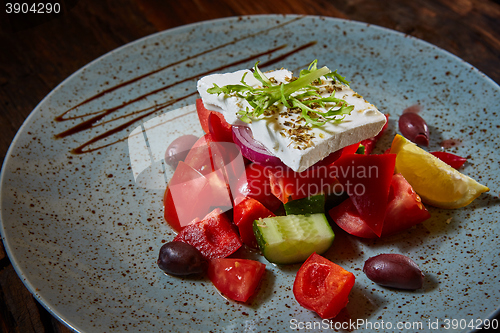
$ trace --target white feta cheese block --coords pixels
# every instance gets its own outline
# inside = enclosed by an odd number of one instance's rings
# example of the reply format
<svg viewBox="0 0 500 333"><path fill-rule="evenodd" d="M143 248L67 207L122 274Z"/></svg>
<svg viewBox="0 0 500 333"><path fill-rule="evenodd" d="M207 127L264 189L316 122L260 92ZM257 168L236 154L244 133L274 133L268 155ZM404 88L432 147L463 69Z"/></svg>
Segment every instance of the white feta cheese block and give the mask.
<svg viewBox="0 0 500 333"><path fill-rule="evenodd" d="M251 108L250 104L246 100L235 97L226 97L221 94L219 95L208 93L207 90L216 84L220 87L227 85L240 84L243 76L247 72L244 83L257 88L262 84L255 78L250 70L241 70L233 73L217 74L213 74L202 78L198 81L197 86L198 91L205 105L210 107L209 110L218 111L224 114L225 120L231 124L246 124L238 120L237 112L242 109ZM275 71L271 73L267 73L268 77L273 77L280 82L286 82L287 78L292 79L292 72L283 69Z"/></svg>
<svg viewBox="0 0 500 333"><path fill-rule="evenodd" d="M246 125L251 128L254 138L260 142L273 154L294 171L299 172L303 171L337 150L377 135L385 124L386 118L377 108L347 86L337 83L333 86L335 90L335 97L345 100L349 105L353 105L354 109L340 122L328 122L321 126L314 126L307 130L307 145L301 144L294 135L299 115L287 112L285 107L281 106L280 112L260 119L252 119L251 123ZM257 88L261 85L248 70L243 70L232 73L211 75L204 77L198 81L198 90L205 105L208 109L221 112L228 123L235 125L245 124L238 118L238 111L251 107L245 99L207 93L207 89L212 88L214 83L221 87L232 84L240 84L243 75L246 71L245 83ZM291 72L284 69L265 73L267 77L273 78L278 82L286 83L292 76ZM326 97L332 93L326 88L322 95ZM329 82L325 82L325 87ZM330 91L332 87L330 83Z"/></svg>

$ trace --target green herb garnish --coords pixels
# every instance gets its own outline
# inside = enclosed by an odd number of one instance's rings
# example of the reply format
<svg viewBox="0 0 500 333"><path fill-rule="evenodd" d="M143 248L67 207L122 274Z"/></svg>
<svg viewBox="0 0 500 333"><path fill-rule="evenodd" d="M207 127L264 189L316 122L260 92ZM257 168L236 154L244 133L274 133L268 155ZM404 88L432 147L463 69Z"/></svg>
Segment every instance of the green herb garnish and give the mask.
<svg viewBox="0 0 500 333"><path fill-rule="evenodd" d="M335 71L333 72L326 67L317 68L317 60L314 60L307 69L302 70L299 77L294 79L287 83L274 83L258 68L258 61L254 67L253 75L258 81L262 83L262 88L254 88L245 83L246 72L241 79L241 84L229 85L219 87L214 83L213 87L206 90L210 93L215 94L223 94L227 97L235 96L246 100L253 109L248 108L239 112L242 121L251 122L251 118L260 118L262 115L267 116L269 112L265 113L266 110L278 109L272 106L282 105L289 109L300 109L300 115L307 123L316 126L320 126L329 121L338 122L343 120L345 116L353 110L354 106L348 105L346 101L335 97L335 88L329 97L321 97L320 93L320 89L317 85L322 83L321 77L331 78L333 80L348 85L349 82ZM325 108L330 107L326 112L319 109Z"/></svg>

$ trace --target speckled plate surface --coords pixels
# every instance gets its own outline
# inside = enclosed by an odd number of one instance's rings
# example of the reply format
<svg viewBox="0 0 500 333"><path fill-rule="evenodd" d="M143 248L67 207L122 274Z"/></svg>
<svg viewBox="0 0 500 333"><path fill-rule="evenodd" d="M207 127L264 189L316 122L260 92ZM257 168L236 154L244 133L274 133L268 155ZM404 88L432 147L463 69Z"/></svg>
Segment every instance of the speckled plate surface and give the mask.
<svg viewBox="0 0 500 333"><path fill-rule="evenodd" d="M41 102L22 126L11 147L2 169L1 188L1 221L3 240L12 262L27 287L51 312L79 332L207 331L242 332L292 331L313 326L327 332L333 327L375 331L433 331L434 327L450 324L449 332L470 330L470 325L492 316L500 304L499 233L499 162L498 158L500 87L465 62L420 40L374 26L331 18L284 16L258 16L226 19L186 26L156 34L113 51L86 66L67 79ZM251 67L258 59L265 70L283 66L292 70L303 68L315 58L349 78L352 88L391 116L390 128L380 143L380 152L387 148L397 130L395 120L407 106L420 105L432 132L430 150L439 150L441 141L462 143L446 150L471 157L462 171L492 189L467 207L451 211L429 208L433 218L406 233L379 241L361 241L336 229L336 241L326 256L355 274L357 279L347 306L333 323L324 322L295 302L291 288L298 266L278 267L270 264L258 295L247 305L225 300L205 278L183 279L165 276L156 266L158 248L175 235L163 222L162 193L170 171L162 162L162 153L170 139L184 133L202 134L192 107L170 112L194 103L196 97L196 79L202 75ZM366 259L381 252L402 253L414 258L426 275L424 289L412 292L391 290L376 285L365 277L361 267ZM410 329L398 329L401 322L414 326ZM454 330L452 319L460 321Z"/></svg>

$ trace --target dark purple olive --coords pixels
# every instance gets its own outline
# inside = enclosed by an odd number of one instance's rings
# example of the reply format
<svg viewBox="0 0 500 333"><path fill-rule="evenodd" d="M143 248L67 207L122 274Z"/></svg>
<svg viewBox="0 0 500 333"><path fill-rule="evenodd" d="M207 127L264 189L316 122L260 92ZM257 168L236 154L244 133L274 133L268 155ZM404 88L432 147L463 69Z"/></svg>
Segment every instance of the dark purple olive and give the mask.
<svg viewBox="0 0 500 333"><path fill-rule="evenodd" d="M422 288L424 275L423 274L416 263L412 259L400 254L381 254L370 258L365 262L363 270L367 277L374 282L380 285L393 288L413 290Z"/></svg>
<svg viewBox="0 0 500 333"><path fill-rule="evenodd" d="M207 261L195 247L186 243L176 241L172 241L163 245L159 252L159 257L157 261L158 267L168 274L179 276L204 273L207 265Z"/></svg>
<svg viewBox="0 0 500 333"><path fill-rule="evenodd" d="M429 145L429 129L427 124L421 116L416 113L412 112L406 112L401 115L399 119L399 128L403 136L415 143L420 145L427 146Z"/></svg>
<svg viewBox="0 0 500 333"><path fill-rule="evenodd" d="M175 139L168 147L165 154L165 162L169 165L175 168L180 161L184 161L188 154L190 149L191 149L198 139L198 137L191 135L184 135Z"/></svg>

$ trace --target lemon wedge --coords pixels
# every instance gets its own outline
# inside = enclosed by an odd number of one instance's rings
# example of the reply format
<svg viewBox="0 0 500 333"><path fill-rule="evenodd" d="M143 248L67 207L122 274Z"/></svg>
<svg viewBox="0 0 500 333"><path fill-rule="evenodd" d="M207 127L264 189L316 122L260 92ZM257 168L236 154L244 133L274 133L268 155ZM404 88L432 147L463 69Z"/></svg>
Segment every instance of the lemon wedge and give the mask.
<svg viewBox="0 0 500 333"><path fill-rule="evenodd" d="M396 161L395 172L403 175L413 188L419 195L424 203L441 208L451 209L463 207L469 204L481 194L490 190L489 188L479 183L473 179L461 173L436 157L422 149L402 136L397 134L394 139L391 146L390 153L397 154Z"/></svg>

